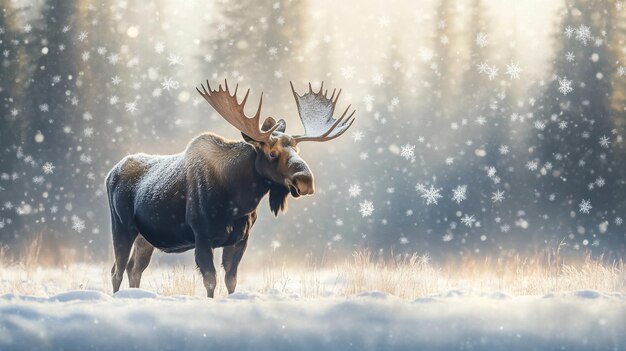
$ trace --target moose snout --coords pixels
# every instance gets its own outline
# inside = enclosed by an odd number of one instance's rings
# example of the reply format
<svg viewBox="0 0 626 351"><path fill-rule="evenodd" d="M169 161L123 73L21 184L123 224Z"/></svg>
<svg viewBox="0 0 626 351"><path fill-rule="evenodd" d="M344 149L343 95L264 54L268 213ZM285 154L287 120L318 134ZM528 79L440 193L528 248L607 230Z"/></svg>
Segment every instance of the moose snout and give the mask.
<svg viewBox="0 0 626 351"><path fill-rule="evenodd" d="M292 177L291 182L295 188L297 192L298 196L308 195L312 195L315 191L314 186L314 180L312 174L303 172L299 172Z"/></svg>

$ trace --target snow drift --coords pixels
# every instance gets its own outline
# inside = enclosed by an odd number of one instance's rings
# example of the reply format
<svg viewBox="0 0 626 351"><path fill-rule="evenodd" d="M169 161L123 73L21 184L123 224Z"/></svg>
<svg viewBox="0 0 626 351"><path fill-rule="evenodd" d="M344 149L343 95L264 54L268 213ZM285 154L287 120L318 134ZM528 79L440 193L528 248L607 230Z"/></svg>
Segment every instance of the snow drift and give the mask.
<svg viewBox="0 0 626 351"><path fill-rule="evenodd" d="M118 350L122 349L157 350L204 350L208 349L255 350L455 350L487 349L492 350L626 350L626 295L621 293L608 294L589 290L561 294L513 297L503 293L487 293L469 290L455 290L410 301L376 291L366 292L350 298L329 298L307 299L293 296L239 292L226 298L213 300L180 296L164 297L142 289L126 289L112 296L96 291L72 291L48 297L23 296L8 294L0 297L0 350L33 350L37 349L66 350Z"/></svg>

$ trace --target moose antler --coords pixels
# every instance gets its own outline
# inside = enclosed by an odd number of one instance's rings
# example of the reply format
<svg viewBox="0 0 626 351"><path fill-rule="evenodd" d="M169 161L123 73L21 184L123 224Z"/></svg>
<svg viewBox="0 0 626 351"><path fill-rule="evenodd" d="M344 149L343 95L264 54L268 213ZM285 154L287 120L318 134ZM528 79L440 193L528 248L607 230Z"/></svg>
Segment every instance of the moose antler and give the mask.
<svg viewBox="0 0 626 351"><path fill-rule="evenodd" d="M250 89L248 89L241 103L237 103L237 95L238 83L236 87L233 95L230 95L226 79L223 89L220 84L217 90L212 90L207 79L206 81L208 90L201 83L202 91L196 89L213 108L228 122L240 131L256 141L263 142L268 142L272 132L278 128L280 124L276 124L271 128L264 132L260 129L259 124L260 114L262 105L263 93L261 93L260 102L256 114L252 117L248 117L244 112L244 106L247 100Z"/></svg>
<svg viewBox="0 0 626 351"><path fill-rule="evenodd" d="M351 126L354 121L353 117L355 110L344 120L351 105L349 105L339 119L333 118L335 106L341 93L340 89L335 98L336 88L329 99L327 96L327 89L322 95L323 85L323 81L320 88L317 93L313 92L310 82L309 85L309 92L301 96L297 94L292 83L290 82L292 90L297 106L300 118L305 130L305 135L294 136L295 142L310 141L316 141L321 142L331 140L341 135Z"/></svg>

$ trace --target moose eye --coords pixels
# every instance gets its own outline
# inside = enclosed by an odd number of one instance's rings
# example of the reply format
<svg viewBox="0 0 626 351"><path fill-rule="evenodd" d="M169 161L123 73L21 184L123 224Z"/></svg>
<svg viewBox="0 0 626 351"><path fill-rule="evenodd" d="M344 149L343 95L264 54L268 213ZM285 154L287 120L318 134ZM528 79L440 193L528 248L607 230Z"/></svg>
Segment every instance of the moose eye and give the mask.
<svg viewBox="0 0 626 351"><path fill-rule="evenodd" d="M271 159L273 159L277 157L278 155L279 154L275 151L271 151L269 155Z"/></svg>

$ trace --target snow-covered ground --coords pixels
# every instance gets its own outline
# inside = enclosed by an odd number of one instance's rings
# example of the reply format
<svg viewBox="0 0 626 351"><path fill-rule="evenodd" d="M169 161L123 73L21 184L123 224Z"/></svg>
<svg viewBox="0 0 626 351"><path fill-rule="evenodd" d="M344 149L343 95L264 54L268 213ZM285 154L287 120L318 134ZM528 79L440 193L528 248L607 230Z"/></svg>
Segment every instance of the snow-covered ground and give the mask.
<svg viewBox="0 0 626 351"><path fill-rule="evenodd" d="M366 255L356 254L353 261L320 267L272 262L242 267L236 293L227 297L220 268L216 300L206 299L200 276L193 266L153 263L144 274L141 289L125 289L111 296L109 263L75 263L62 268L19 264L0 265L0 350L204 350L208 349L265 350L626 350L626 277L623 265L588 258L577 263L549 264L541 260L477 261L446 265L415 256L404 259L384 262Z"/></svg>
<svg viewBox="0 0 626 351"><path fill-rule="evenodd" d="M503 293L485 293L480 291L459 289L411 300L403 299L381 292L366 292L350 297L304 298L276 293L260 294L246 291L213 300L196 297L173 296L167 297L142 289L126 289L112 296L98 291L72 291L47 297L7 294L0 297L0 350L205 350L210 349L255 350L626 350L626 293L604 293L588 290L538 296L523 296L513 297Z"/></svg>

